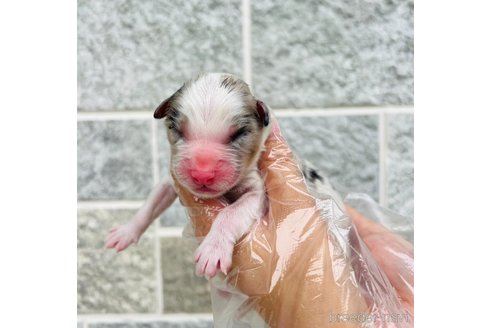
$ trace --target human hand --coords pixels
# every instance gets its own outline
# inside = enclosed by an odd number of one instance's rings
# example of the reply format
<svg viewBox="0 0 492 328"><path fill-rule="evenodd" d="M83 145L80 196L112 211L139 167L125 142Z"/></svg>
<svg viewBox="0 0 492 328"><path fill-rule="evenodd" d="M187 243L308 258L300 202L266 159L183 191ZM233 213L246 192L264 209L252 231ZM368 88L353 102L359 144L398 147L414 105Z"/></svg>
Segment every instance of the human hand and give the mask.
<svg viewBox="0 0 492 328"><path fill-rule="evenodd" d="M381 225L367 218L350 206L346 205L346 210L355 226L361 238L369 249L373 257L379 266L384 272L395 289L405 309L413 316L414 300L414 291L413 287L414 279L414 256L413 245L398 235L390 231Z"/></svg>
<svg viewBox="0 0 492 328"><path fill-rule="evenodd" d="M316 199L311 196L292 152L281 135L277 123L273 121L273 130L266 142L259 164L259 168L264 182L268 200L268 214L261 218L255 227L235 245L232 261L232 270L225 278L228 284L238 288L241 292L250 297L248 302L265 320L272 327L356 327L360 325L346 322L332 323L328 322L328 311L335 313L360 313L368 311L366 303L358 288L349 283L340 285L335 282L333 265L329 247L330 242L328 237L326 220L322 218L316 206ZM176 190L183 205L187 208L196 237L203 237L207 235L215 218L227 204L221 199L200 199L191 194L174 179Z"/></svg>

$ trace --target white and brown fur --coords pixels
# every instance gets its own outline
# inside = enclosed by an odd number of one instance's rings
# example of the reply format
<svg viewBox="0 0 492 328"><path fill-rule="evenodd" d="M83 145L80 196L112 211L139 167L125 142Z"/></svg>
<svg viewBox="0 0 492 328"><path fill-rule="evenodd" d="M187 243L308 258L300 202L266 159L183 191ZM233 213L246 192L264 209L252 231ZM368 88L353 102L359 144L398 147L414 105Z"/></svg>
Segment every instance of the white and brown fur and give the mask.
<svg viewBox="0 0 492 328"><path fill-rule="evenodd" d="M221 271L225 274L231 269L232 254L234 245L251 227L256 220L262 216L266 204L264 186L257 168L257 163L265 141L270 131L269 116L269 109L264 103L253 96L246 83L232 75L216 73L199 76L187 82L174 94L159 105L153 114L156 119L164 118L169 143L171 147L170 162L170 174L185 188L199 198L225 198L229 204L219 213L207 235L196 250L195 257L197 273L211 278ZM107 238L106 246L120 251L137 241L150 224L166 209L173 203L177 196L173 184L173 179L167 179L154 188L143 206L128 224L112 229Z"/></svg>

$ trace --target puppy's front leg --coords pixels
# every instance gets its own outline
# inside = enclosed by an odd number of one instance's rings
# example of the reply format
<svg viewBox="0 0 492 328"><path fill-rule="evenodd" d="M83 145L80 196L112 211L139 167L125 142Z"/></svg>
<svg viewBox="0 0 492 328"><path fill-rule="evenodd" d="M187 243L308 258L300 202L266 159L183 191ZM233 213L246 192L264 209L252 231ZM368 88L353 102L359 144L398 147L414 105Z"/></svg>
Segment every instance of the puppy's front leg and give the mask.
<svg viewBox="0 0 492 328"><path fill-rule="evenodd" d="M232 263L232 254L236 241L249 230L252 224L262 215L265 198L264 191L261 187L261 190L252 190L248 191L232 204L222 209L213 224L209 232L196 251L195 255L196 271L197 275L204 275L211 279L221 270L225 275L230 271Z"/></svg>
<svg viewBox="0 0 492 328"><path fill-rule="evenodd" d="M111 229L106 239L106 248L114 248L119 252L125 249L134 242L136 245L140 237L155 219L161 215L173 202L176 199L177 195L172 184L167 179L158 184L150 194L144 204L129 223Z"/></svg>

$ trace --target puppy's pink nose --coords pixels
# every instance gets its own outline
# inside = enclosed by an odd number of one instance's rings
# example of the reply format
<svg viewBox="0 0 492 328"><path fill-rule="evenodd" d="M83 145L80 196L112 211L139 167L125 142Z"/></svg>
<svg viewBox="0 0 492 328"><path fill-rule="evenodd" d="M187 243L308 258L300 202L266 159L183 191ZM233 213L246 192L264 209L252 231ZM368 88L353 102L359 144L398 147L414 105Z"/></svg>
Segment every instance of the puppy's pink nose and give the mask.
<svg viewBox="0 0 492 328"><path fill-rule="evenodd" d="M205 150L207 149L203 149L201 150L196 152L194 159L194 162L195 170L200 171L211 171L216 164L216 160L214 155L209 151Z"/></svg>
<svg viewBox="0 0 492 328"><path fill-rule="evenodd" d="M190 172L193 180L196 184L209 185L213 183L215 175L215 171L206 171L194 170Z"/></svg>

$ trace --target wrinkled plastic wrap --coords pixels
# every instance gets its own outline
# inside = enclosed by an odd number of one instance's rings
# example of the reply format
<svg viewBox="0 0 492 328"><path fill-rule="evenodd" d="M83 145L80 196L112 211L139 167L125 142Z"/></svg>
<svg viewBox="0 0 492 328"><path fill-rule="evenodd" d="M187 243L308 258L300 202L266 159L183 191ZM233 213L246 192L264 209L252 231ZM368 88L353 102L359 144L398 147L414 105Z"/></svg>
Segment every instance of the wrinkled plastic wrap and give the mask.
<svg viewBox="0 0 492 328"><path fill-rule="evenodd" d="M414 228L413 219L396 213L388 209L381 206L368 195L364 193L354 192L350 192L346 193L343 193L344 202L348 204L367 217L381 224L393 232L401 236L406 240L413 244Z"/></svg>
<svg viewBox="0 0 492 328"><path fill-rule="evenodd" d="M260 163L260 167L269 201L268 211L235 246L232 271L225 275L221 274L210 280L214 322L216 327L412 327L413 315L403 304L397 293L361 239L345 209L344 200L368 216L384 224L391 223L393 230L411 234L413 227L411 221L382 208L364 194L345 194L343 200L325 180L323 184L307 185L292 154L278 130L270 137ZM191 224L185 229L184 236L195 245L205 236L220 208L227 205L221 200L201 204L196 198L190 201L182 193L179 198L190 214ZM405 273L397 273L413 297L413 259L388 245L388 250L405 262L403 269L411 270L412 282Z"/></svg>

